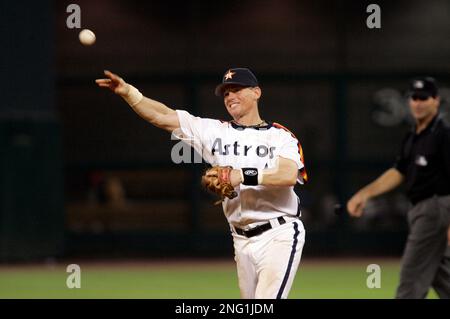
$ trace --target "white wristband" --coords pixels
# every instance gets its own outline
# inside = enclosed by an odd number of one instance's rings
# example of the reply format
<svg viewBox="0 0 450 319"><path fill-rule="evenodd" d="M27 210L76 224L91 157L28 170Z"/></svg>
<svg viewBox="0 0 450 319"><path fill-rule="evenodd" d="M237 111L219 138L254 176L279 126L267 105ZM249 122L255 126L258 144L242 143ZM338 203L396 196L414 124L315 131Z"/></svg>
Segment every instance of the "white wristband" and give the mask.
<svg viewBox="0 0 450 319"><path fill-rule="evenodd" d="M133 107L139 103L143 98L143 96L141 92L136 88L133 86L129 84L129 91L127 95L122 97L124 98L124 99L129 105Z"/></svg>

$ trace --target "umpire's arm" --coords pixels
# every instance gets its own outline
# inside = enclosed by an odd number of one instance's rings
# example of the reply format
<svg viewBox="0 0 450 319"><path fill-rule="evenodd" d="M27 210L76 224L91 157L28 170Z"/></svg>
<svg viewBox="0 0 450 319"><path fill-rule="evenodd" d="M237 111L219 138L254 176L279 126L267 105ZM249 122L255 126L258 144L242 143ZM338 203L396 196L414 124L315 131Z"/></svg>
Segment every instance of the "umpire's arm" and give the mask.
<svg viewBox="0 0 450 319"><path fill-rule="evenodd" d="M126 82L119 76L109 71L104 71L104 73L107 78L101 79L97 79L96 82L98 86L108 88L116 94L121 96L131 107L137 114L147 121L155 126L170 132L180 127L178 116L175 110L168 107L162 103L143 96L136 88Z"/></svg>
<svg viewBox="0 0 450 319"><path fill-rule="evenodd" d="M396 188L402 183L404 179L404 175L400 171L395 168L391 168L386 171L374 181L361 189L355 194L352 197L347 203L347 209L350 215L354 217L359 217L363 214L363 210L368 200L372 198L388 192Z"/></svg>

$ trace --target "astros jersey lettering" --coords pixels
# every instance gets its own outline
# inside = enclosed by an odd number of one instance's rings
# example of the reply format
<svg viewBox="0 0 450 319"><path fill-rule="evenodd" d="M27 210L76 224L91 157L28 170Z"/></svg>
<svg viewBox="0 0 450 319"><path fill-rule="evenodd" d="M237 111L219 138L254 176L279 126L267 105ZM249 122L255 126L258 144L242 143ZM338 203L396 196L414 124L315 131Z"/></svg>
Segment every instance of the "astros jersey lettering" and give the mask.
<svg viewBox="0 0 450 319"><path fill-rule="evenodd" d="M301 146L295 136L279 124L273 123L258 127L243 127L232 122L196 117L183 110L177 110L181 132L174 132L175 136L189 144L212 166L231 166L235 168L252 167L260 169L274 168L279 157L289 159L295 162L299 170L298 182L304 183L307 179ZM258 185L254 186L241 185L235 188L239 196L233 199L226 198L223 204L224 213L230 224L242 228L250 224L254 225L281 216L301 216L298 209L299 199L292 187L279 187Z"/></svg>

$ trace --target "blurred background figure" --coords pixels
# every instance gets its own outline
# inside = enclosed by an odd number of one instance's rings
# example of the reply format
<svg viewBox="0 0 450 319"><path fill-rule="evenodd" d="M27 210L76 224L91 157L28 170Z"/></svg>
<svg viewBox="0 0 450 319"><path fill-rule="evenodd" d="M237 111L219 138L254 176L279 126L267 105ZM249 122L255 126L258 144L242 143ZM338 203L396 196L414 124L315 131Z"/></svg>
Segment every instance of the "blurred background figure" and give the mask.
<svg viewBox="0 0 450 319"><path fill-rule="evenodd" d="M411 80L409 89L407 94L410 110L415 122L412 128L404 138L395 164L374 181L361 189L348 201L347 206L349 214L354 217L361 217L369 200L397 188L400 184L405 183L406 187L406 194L413 207L408 212L409 235L403 255L400 282L396 293L396 298L425 298L428 294L429 288L433 287L441 298L450 299L450 248L447 237L450 226L450 126L444 119L440 113L440 95L435 79L431 77L420 77Z"/></svg>
<svg viewBox="0 0 450 319"><path fill-rule="evenodd" d="M106 205L112 208L117 209L124 209L126 205L126 196L124 187L122 182L120 178L116 176L111 176L105 175L100 172L93 172L91 176L90 198L96 203L102 205Z"/></svg>

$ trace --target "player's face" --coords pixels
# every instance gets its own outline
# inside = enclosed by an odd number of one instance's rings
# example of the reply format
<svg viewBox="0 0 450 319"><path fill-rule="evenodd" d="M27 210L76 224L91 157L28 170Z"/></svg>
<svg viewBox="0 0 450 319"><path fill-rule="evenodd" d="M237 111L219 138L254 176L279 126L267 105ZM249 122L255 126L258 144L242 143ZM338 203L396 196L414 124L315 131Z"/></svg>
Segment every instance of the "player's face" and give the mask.
<svg viewBox="0 0 450 319"><path fill-rule="evenodd" d="M409 98L409 104L411 112L416 121L422 121L434 117L437 113L439 105L439 97L432 97L430 96L426 97L414 96Z"/></svg>
<svg viewBox="0 0 450 319"><path fill-rule="evenodd" d="M257 102L261 94L259 87L251 87L233 86L229 86L224 92L224 103L228 112L234 119L238 119L243 116L247 114L256 106L257 106Z"/></svg>

